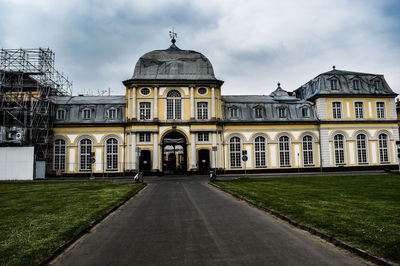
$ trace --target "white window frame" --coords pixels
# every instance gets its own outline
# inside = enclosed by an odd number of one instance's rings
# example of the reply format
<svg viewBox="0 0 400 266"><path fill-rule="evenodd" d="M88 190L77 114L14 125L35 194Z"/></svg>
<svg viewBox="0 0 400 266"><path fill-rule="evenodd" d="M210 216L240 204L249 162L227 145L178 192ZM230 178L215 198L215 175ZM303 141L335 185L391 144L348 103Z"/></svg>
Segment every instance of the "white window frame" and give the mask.
<svg viewBox="0 0 400 266"><path fill-rule="evenodd" d="M361 83L360 79L356 78L352 80L352 84L353 90L357 90L357 91L361 90Z"/></svg>
<svg viewBox="0 0 400 266"><path fill-rule="evenodd" d="M354 104L354 115L356 119L364 119L365 117L365 105L363 101L355 101ZM356 104L361 104L361 108L356 106L358 105Z"/></svg>
<svg viewBox="0 0 400 266"><path fill-rule="evenodd" d="M148 87L143 87L141 88L140 88L139 92L141 96L148 97L150 97L151 93L151 89ZM149 93L147 94L143 94L142 91L143 90L145 89L148 89L149 91Z"/></svg>
<svg viewBox="0 0 400 266"><path fill-rule="evenodd" d="M279 163L279 167L291 167L292 163L291 156L291 139L290 137L285 135L281 135L278 139L278 153ZM283 140L283 138L287 138L287 142L286 140ZM285 146L287 146L287 150L286 148Z"/></svg>
<svg viewBox="0 0 400 266"><path fill-rule="evenodd" d="M107 111L107 116L109 120L116 120L118 116L118 109L114 108L109 108ZM114 116L111 115L111 113L114 113Z"/></svg>
<svg viewBox="0 0 400 266"><path fill-rule="evenodd" d="M254 107L254 118L258 119L262 119L263 117L263 108L261 106L258 106Z"/></svg>
<svg viewBox="0 0 400 266"><path fill-rule="evenodd" d="M287 108L282 106L280 107L278 107L278 117L281 118L287 118Z"/></svg>
<svg viewBox="0 0 400 266"><path fill-rule="evenodd" d="M114 137L109 137L109 138L105 140L104 144L105 158L105 170L114 172L119 170L119 149L120 151L119 143L118 139ZM116 141L113 143L109 143L109 141ZM111 147L111 151L110 152L109 147ZM116 147L116 151L114 150Z"/></svg>
<svg viewBox="0 0 400 266"><path fill-rule="evenodd" d="M152 136L151 132L138 132L138 143L151 143Z"/></svg>
<svg viewBox="0 0 400 266"><path fill-rule="evenodd" d="M339 80L337 78L333 78L331 79L330 80L330 86L331 90L336 91L340 90L339 89Z"/></svg>
<svg viewBox="0 0 400 266"><path fill-rule="evenodd" d="M314 156L315 152L314 137L308 134L303 136L302 137L301 141L303 156L303 166L314 166L315 164L315 158ZM309 138L312 140L305 140L305 138ZM307 160L305 159L308 158ZM311 148L310 146L311 144Z"/></svg>
<svg viewBox="0 0 400 266"><path fill-rule="evenodd" d="M390 162L390 139L388 134L384 133L379 133L378 136L378 145L379 163L382 164L389 164ZM386 138L385 140L381 140L381 138L380 138L383 134ZM386 143L385 147L384 145L383 141L387 142ZM387 160L381 160L383 159L381 158L385 159L386 156Z"/></svg>
<svg viewBox="0 0 400 266"><path fill-rule="evenodd" d="M83 138L79 140L79 171L85 172L90 171L92 170L92 166L93 166L90 160L91 158L91 152L95 151L93 149L94 142L92 139L88 138ZM86 140L90 141L90 144L89 145L85 144L85 146L90 146L90 152L85 151L85 153L82 152L82 142L84 141ZM83 162L83 160L85 161L87 162Z"/></svg>
<svg viewBox="0 0 400 266"><path fill-rule="evenodd" d="M373 81L373 86L376 91L377 91L381 90L382 86L383 86L382 81L381 79L377 78L376 77Z"/></svg>
<svg viewBox="0 0 400 266"><path fill-rule="evenodd" d="M67 171L66 170L67 148L67 143L64 139L60 138L56 138L54 142L53 155L53 170L60 170L63 172ZM64 152L60 152L63 148ZM56 142L63 142L63 144L59 143Z"/></svg>
<svg viewBox="0 0 400 266"><path fill-rule="evenodd" d="M209 143L210 141L210 132L198 132L197 135L197 142L202 143ZM208 137L205 137L206 136Z"/></svg>
<svg viewBox="0 0 400 266"><path fill-rule="evenodd" d="M254 143L253 141L254 149L254 167L257 168L267 168L267 138L264 136L259 135L254 137ZM257 141L258 139L262 139L260 138L264 139L261 141ZM263 145L263 150L262 148Z"/></svg>
<svg viewBox="0 0 400 266"><path fill-rule="evenodd" d="M377 101L376 104L376 115L377 119L385 119L386 117L386 106L385 102L381 101ZM384 105L381 107L377 106L380 104Z"/></svg>
<svg viewBox="0 0 400 266"><path fill-rule="evenodd" d="M232 136L231 138L230 136L228 148L229 150L229 164L231 169L238 169L242 168L242 158L241 160L242 154L242 141L240 137L236 136ZM239 142L236 141L238 138ZM235 140L235 142L232 141ZM239 149L236 148L240 147L239 148Z"/></svg>
<svg viewBox="0 0 400 266"><path fill-rule="evenodd" d="M56 115L56 119L59 120L65 120L66 116L66 110L64 109L57 109ZM59 114L62 113L62 115Z"/></svg>
<svg viewBox="0 0 400 266"><path fill-rule="evenodd" d="M207 95L208 93L208 89L205 87L199 87L197 90L197 94L203 96ZM204 94L200 93L200 89L205 89L205 93Z"/></svg>
<svg viewBox="0 0 400 266"><path fill-rule="evenodd" d="M356 137L356 149L357 161L359 165L363 165L368 164L368 138L366 134L364 133L358 133ZM365 137L365 139L360 139L361 135Z"/></svg>
<svg viewBox="0 0 400 266"><path fill-rule="evenodd" d="M210 116L209 115L209 102L207 101L199 101L197 102L196 103L196 116L197 120L208 120ZM206 106L201 107L198 105L203 105L204 103Z"/></svg>
<svg viewBox="0 0 400 266"><path fill-rule="evenodd" d="M82 110L82 119L84 120L88 120L92 119L92 110L90 108L86 108ZM88 117L87 115L88 113Z"/></svg>
<svg viewBox="0 0 400 266"><path fill-rule="evenodd" d="M139 120L143 121L146 120L152 120L153 114L152 102L150 101L138 101L138 108ZM145 112L144 116L142 116L142 110L141 106L144 104L147 105L148 103L149 107L148 108L144 108L144 111L149 111L149 115L148 119Z"/></svg>
<svg viewBox="0 0 400 266"><path fill-rule="evenodd" d="M230 117L233 118L239 118L239 111L238 109L240 108L236 107L232 107L228 109L230 109Z"/></svg>
<svg viewBox="0 0 400 266"><path fill-rule="evenodd" d="M333 149L334 161L335 165L346 165L346 139L344 135L340 133L337 133L333 138ZM339 144L340 141L342 142L342 147L338 147L341 145L337 145L335 144ZM340 139L336 139L337 137L339 138L340 135L342 139L340 140Z"/></svg>
<svg viewBox="0 0 400 266"><path fill-rule="evenodd" d="M170 90L166 93L165 102L165 108L166 120L182 120L184 117L184 102L183 93L179 90L175 88ZM178 97L169 97L168 94L169 94L174 91L178 92L180 96ZM170 115L168 108L169 107L172 102L172 115ZM180 112L177 110L178 102L180 107Z"/></svg>
<svg viewBox="0 0 400 266"><path fill-rule="evenodd" d="M330 104L332 104L332 118L335 119L342 119L343 117L343 106L341 101L334 101ZM335 107L335 104L339 104L339 106L340 108ZM338 110L340 112L340 116L338 116L338 114L336 110Z"/></svg>

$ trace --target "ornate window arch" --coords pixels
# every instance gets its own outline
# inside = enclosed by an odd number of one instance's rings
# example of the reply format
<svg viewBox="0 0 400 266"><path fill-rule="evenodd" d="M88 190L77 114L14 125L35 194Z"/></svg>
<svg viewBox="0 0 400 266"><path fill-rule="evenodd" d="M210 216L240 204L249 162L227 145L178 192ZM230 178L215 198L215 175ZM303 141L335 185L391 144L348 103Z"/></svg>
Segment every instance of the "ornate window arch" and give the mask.
<svg viewBox="0 0 400 266"><path fill-rule="evenodd" d="M363 133L359 133L356 137L357 158L357 160L358 164L367 164L368 162L368 140L367 135Z"/></svg>
<svg viewBox="0 0 400 266"><path fill-rule="evenodd" d="M230 167L233 168L241 168L242 166L241 161L241 157L242 145L241 138L237 136L232 136L229 140L229 147L230 163Z"/></svg>
<svg viewBox="0 0 400 266"><path fill-rule="evenodd" d="M61 138L57 138L54 142L53 161L53 169L56 170L60 170L63 172L65 172L66 168L66 142L65 140Z"/></svg>
<svg viewBox="0 0 400 266"><path fill-rule="evenodd" d="M82 171L91 171L92 169L91 154L93 151L93 140L89 138L81 138L79 142L79 170Z"/></svg>
<svg viewBox="0 0 400 266"><path fill-rule="evenodd" d="M111 137L105 140L105 157L106 161L105 165L107 171L118 171L119 159L119 142L115 137Z"/></svg>
<svg viewBox="0 0 400 266"><path fill-rule="evenodd" d="M291 165L291 155L290 157L291 151L291 141L289 136L283 135L278 138L279 158L279 163L280 167L290 167Z"/></svg>
<svg viewBox="0 0 400 266"><path fill-rule="evenodd" d="M181 94L178 90L175 89L171 90L167 93L167 102L166 106L167 110L167 119L169 120L173 119L174 120L178 120L182 119L182 98Z"/></svg>
<svg viewBox="0 0 400 266"><path fill-rule="evenodd" d="M310 135L304 135L302 138L302 142L303 160L303 165L306 166L310 166L315 164L314 161L314 138Z"/></svg>
<svg viewBox="0 0 400 266"><path fill-rule="evenodd" d="M254 160L255 168L263 168L267 167L267 153L266 149L267 145L266 138L267 137L259 135L254 138Z"/></svg>
<svg viewBox="0 0 400 266"><path fill-rule="evenodd" d="M378 144L379 158L379 162L382 164L390 163L390 157L389 150L390 142L388 134L384 133L379 133L378 138Z"/></svg>
<svg viewBox="0 0 400 266"><path fill-rule="evenodd" d="M344 165L345 163L345 143L346 143L344 135L340 134L336 134L333 138L334 157L335 164L338 165Z"/></svg>

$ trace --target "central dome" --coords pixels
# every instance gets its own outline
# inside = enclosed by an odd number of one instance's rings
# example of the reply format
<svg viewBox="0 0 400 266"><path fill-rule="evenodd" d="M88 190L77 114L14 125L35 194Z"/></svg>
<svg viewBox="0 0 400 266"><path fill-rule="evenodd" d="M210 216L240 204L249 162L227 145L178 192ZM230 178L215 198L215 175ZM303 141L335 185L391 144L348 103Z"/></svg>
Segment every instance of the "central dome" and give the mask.
<svg viewBox="0 0 400 266"><path fill-rule="evenodd" d="M147 53L139 58L134 70L133 79L145 79L147 80L152 79L173 80L177 79L188 80L216 80L212 66L209 60L203 54L189 50L181 50L173 43L167 50L157 50Z"/></svg>

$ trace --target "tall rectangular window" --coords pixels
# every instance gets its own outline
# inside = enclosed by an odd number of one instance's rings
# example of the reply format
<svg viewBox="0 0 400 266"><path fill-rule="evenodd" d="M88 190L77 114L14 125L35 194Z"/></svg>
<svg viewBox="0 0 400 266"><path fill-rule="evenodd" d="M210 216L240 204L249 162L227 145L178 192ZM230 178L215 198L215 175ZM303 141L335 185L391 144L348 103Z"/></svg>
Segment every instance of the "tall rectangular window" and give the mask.
<svg viewBox="0 0 400 266"><path fill-rule="evenodd" d="M286 136L281 136L279 139L278 143L279 145L279 158L280 166L282 167L286 167L290 166L290 142L288 137Z"/></svg>
<svg viewBox="0 0 400 266"><path fill-rule="evenodd" d="M385 103L383 102L377 102L376 105L377 118L379 119L380 118L385 118Z"/></svg>
<svg viewBox="0 0 400 266"><path fill-rule="evenodd" d="M205 120L208 119L208 103L206 102L198 102L197 105L197 119L201 120Z"/></svg>
<svg viewBox="0 0 400 266"><path fill-rule="evenodd" d="M355 117L358 118L364 118L364 107L363 102L355 102Z"/></svg>
<svg viewBox="0 0 400 266"><path fill-rule="evenodd" d="M255 117L258 118L262 118L262 111L263 109L259 107L257 108L255 108Z"/></svg>
<svg viewBox="0 0 400 266"><path fill-rule="evenodd" d="M340 119L342 118L341 111L341 102L333 102L332 105L332 114L334 119Z"/></svg>
<svg viewBox="0 0 400 266"><path fill-rule="evenodd" d="M303 151L303 162L305 166L307 166L314 165L313 158L313 139L312 137L307 135L303 137L303 143L302 141Z"/></svg>
<svg viewBox="0 0 400 266"><path fill-rule="evenodd" d="M260 136L258 137L256 137L254 142L255 158L255 167L266 167L266 142L264 137Z"/></svg>
<svg viewBox="0 0 400 266"><path fill-rule="evenodd" d="M231 168L241 168L241 141L239 137L232 137L230 140L229 146L230 156L230 164Z"/></svg>
<svg viewBox="0 0 400 266"><path fill-rule="evenodd" d="M65 141L61 139L57 139L54 144L54 170L58 170L65 171L66 157L66 145Z"/></svg>
<svg viewBox="0 0 400 266"><path fill-rule="evenodd" d="M238 116L238 108L234 108L236 107L230 109L230 114L232 118L237 118Z"/></svg>
<svg viewBox="0 0 400 266"><path fill-rule="evenodd" d="M56 115L56 119L59 120L65 120L65 110L63 109L58 109Z"/></svg>
<svg viewBox="0 0 400 266"><path fill-rule="evenodd" d="M147 102L141 102L139 105L139 116L140 120L147 120L151 119L151 103Z"/></svg>
<svg viewBox="0 0 400 266"><path fill-rule="evenodd" d="M83 112L83 119L87 120L91 119L91 110L89 109L84 109Z"/></svg>
<svg viewBox="0 0 400 266"><path fill-rule="evenodd" d="M353 89L356 90L360 90L360 80L356 79L354 79L353 82Z"/></svg>
<svg viewBox="0 0 400 266"><path fill-rule="evenodd" d="M335 135L333 144L334 146L335 165L340 165L345 164L344 145L344 139L343 135L339 134L337 134L338 135Z"/></svg>
<svg viewBox="0 0 400 266"><path fill-rule="evenodd" d="M338 81L336 79L332 79L330 80L331 90L338 90Z"/></svg>
<svg viewBox="0 0 400 266"><path fill-rule="evenodd" d="M108 112L108 117L111 121L112 120L116 119L117 115L117 110L115 109L109 109Z"/></svg>

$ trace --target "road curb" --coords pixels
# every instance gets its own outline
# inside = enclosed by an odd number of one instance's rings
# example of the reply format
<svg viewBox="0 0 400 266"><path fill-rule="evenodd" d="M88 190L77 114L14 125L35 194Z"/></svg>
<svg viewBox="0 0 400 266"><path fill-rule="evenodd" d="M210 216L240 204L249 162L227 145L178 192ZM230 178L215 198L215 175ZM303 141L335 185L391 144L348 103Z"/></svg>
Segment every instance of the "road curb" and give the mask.
<svg viewBox="0 0 400 266"><path fill-rule="evenodd" d="M144 186L134 193L133 195L122 201L107 212L103 215L91 223L88 227L84 229L72 238L59 247L48 257L42 261L38 264L39 266L46 265L49 263L63 252L74 243L84 235L90 232L91 229L101 222L107 217L117 210L134 197L145 188L148 187L146 183L145 186Z"/></svg>
<svg viewBox="0 0 400 266"><path fill-rule="evenodd" d="M328 235L313 228L302 224L295 221L286 216L279 213L270 209L260 206L245 198L241 196L235 194L228 190L221 187L214 183L209 182L210 185L230 195L239 200L245 201L248 204L272 215L300 229L308 232L318 237L335 245L336 246L348 251L362 258L374 263L378 265L385 265L394 266L399 265L392 262L376 256L372 255L365 251L348 244L340 240Z"/></svg>

